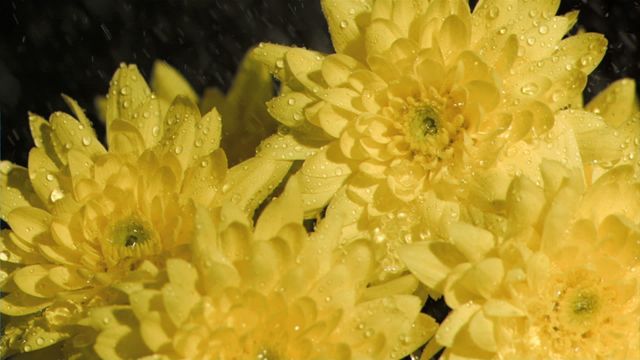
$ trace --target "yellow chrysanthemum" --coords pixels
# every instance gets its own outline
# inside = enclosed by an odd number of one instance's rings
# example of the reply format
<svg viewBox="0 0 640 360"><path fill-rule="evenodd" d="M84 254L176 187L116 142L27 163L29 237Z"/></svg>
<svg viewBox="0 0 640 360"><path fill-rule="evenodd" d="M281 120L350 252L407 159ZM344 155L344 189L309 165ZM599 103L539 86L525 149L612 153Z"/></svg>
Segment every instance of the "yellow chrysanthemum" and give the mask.
<svg viewBox="0 0 640 360"><path fill-rule="evenodd" d="M186 251L193 221L192 201L204 207L217 206L225 195L245 210L247 217L285 175L289 165L253 159L230 171L226 179L227 166L224 152L219 148L221 120L215 109L202 116L191 100L183 96L176 97L162 117L161 100L153 94L135 66L122 65L112 79L106 107L108 151L97 139L86 116L75 101L65 98L78 119L61 112L52 113L49 122L36 115L30 115L30 123L36 147L30 151L28 169L6 162L2 163L0 214L12 229L3 231L0 241L0 259L2 263L2 290L6 295L0 299L0 312L11 317L2 340L2 354L21 350L27 352L50 345L74 332L73 327L87 308L111 303L112 296L107 287L146 260L162 265L166 256L179 257Z"/></svg>
<svg viewBox="0 0 640 360"><path fill-rule="evenodd" d="M174 258L167 260L166 270L160 270L153 264L147 263L131 276L133 282L120 284L119 289L127 294L129 304L93 309L87 321L100 331L96 335L93 348L99 357L111 359L127 359L148 356L165 359L399 359L417 348L431 337L436 327L434 320L420 312L421 300L411 294L418 282L410 280L398 285L366 288L374 266L371 245L363 240L338 248L340 223L338 214L331 214L309 238L302 224L303 215L297 180L294 176L281 197L271 202L261 215L253 231L243 220L236 221L226 204L219 212L198 211L195 218L196 228L192 244L192 262Z"/></svg>
<svg viewBox="0 0 640 360"><path fill-rule="evenodd" d="M282 84L281 95L267 103L270 113L283 124L291 128L289 134L275 136L262 144L263 155L275 158L306 159L301 169L306 210L309 216L322 209L341 187L346 186L346 195L357 205L359 231L379 230L389 239L397 239L394 232L384 234L384 229L397 227L395 213L410 212L424 202L425 193L432 191L438 198L472 203L481 208L501 206L511 177L523 172L541 181L538 166L541 158L548 157L579 164L575 154L564 146L573 141L566 119L574 114L559 116L564 108L579 106L586 77L601 60L607 43L601 35L588 33L562 39L576 21L576 12L555 17L559 1L480 1L472 13L466 0L413 1L408 0L326 1L322 3L337 54L326 55L312 51L263 43L253 51L253 56L268 64ZM393 224L386 224L385 214L393 214Z"/></svg>
<svg viewBox="0 0 640 360"><path fill-rule="evenodd" d="M629 166L613 168L584 192L581 173L568 171L561 165L549 162L544 165L545 183L543 189L524 178L515 179L510 192L507 233L505 237L477 236L480 232L472 227L456 239L458 243L415 243L401 250L409 268L424 282L433 286L442 285L447 304L454 309L443 323L436 337L437 342L446 348L444 359L640 359L640 182Z"/></svg>
<svg viewBox="0 0 640 360"><path fill-rule="evenodd" d="M273 97L273 85L267 67L248 56L239 64L237 73L227 94L223 94L217 87L209 87L205 89L201 99L180 72L164 61L154 61L149 89L159 98L162 117L176 96L185 96L198 105L201 112L206 114L214 108L219 111L222 117L222 131L221 146L225 151L231 166L254 156L257 147L262 140L275 132L276 124L268 114L264 103ZM99 96L96 100L96 105L103 120L106 112L106 99Z"/></svg>

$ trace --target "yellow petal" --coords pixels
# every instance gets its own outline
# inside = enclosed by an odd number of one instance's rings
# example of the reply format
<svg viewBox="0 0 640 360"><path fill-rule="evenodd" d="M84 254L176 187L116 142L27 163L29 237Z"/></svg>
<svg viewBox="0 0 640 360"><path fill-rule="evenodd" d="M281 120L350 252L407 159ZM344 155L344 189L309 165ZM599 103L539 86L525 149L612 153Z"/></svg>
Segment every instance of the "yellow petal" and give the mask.
<svg viewBox="0 0 640 360"><path fill-rule="evenodd" d="M193 166L187 169L182 185L181 195L187 198L193 199L198 203L207 206L212 205L213 201L222 194L222 183L226 174L227 168L227 162L223 150L218 150L205 157L200 158L200 163Z"/></svg>
<svg viewBox="0 0 640 360"><path fill-rule="evenodd" d="M491 352L495 352L497 349L496 333L495 326L492 320L486 317L482 311L479 311L474 314L469 323L469 330L470 336L476 345L485 350Z"/></svg>
<svg viewBox="0 0 640 360"><path fill-rule="evenodd" d="M636 88L634 80L630 79L621 79L609 85L606 89L602 91L594 98L593 98L585 108L589 111L598 114L603 117L606 123L611 126L617 127L629 119L633 113L638 111L638 103L636 97Z"/></svg>
<svg viewBox="0 0 640 360"><path fill-rule="evenodd" d="M436 339L442 346L451 347L454 343L455 339L458 334L468 322L472 316L480 310L480 306L473 303L468 303L458 308L453 310L442 323L436 335Z"/></svg>
<svg viewBox="0 0 640 360"><path fill-rule="evenodd" d="M87 117L84 111L76 101L72 98L64 94L62 94L63 99L72 111L75 116L83 126L89 130L90 134L97 138L97 137L90 121Z"/></svg>
<svg viewBox="0 0 640 360"><path fill-rule="evenodd" d="M543 190L526 177L518 177L512 183L509 190L507 201L507 211L509 219L509 231L515 233L526 228L536 223L541 214L546 201Z"/></svg>
<svg viewBox="0 0 640 360"><path fill-rule="evenodd" d="M194 103L198 103L198 96L190 85L182 75L174 68L165 61L156 60L153 65L151 79L151 87L156 94L170 103L174 100L174 98L180 95L187 97Z"/></svg>
<svg viewBox="0 0 640 360"><path fill-rule="evenodd" d="M603 118L591 112L576 110L565 110L555 116L558 121L564 121L572 127L575 133L584 163L608 163L619 160L624 154L623 149L621 145L625 139L620 137L618 131L614 128L607 125Z"/></svg>
<svg viewBox="0 0 640 360"><path fill-rule="evenodd" d="M300 126L305 119L304 114L304 109L315 100L312 99L301 92L290 92L271 99L267 103L267 107L269 114L283 124L290 127Z"/></svg>
<svg viewBox="0 0 640 360"><path fill-rule="evenodd" d="M329 26L333 46L337 53L343 53L360 60L364 60L365 55L364 51L363 36L356 20L362 16L366 16L372 5L372 0L359 1L357 0L322 0L321 5Z"/></svg>
<svg viewBox="0 0 640 360"><path fill-rule="evenodd" d="M107 128L109 128L111 123L116 120L125 121L133 121L133 114L137 108L151 98L151 92L147 84L135 65L129 65L121 64L119 68L112 78L107 99L106 120Z"/></svg>
<svg viewBox="0 0 640 360"><path fill-rule="evenodd" d="M41 207L42 204L31 185L27 168L25 168L3 160L0 164L0 188L2 192L2 196L0 196L0 218L6 221L8 215L13 209L26 206Z"/></svg>
<svg viewBox="0 0 640 360"><path fill-rule="evenodd" d="M472 266L465 274L461 280L467 289L474 291L485 298L489 298L500 285L504 275L504 265L501 259L495 258L488 258Z"/></svg>
<svg viewBox="0 0 640 360"><path fill-rule="evenodd" d="M271 119L264 104L273 97L273 82L268 68L248 54L244 58L240 64L234 79L225 100L224 96L217 96L217 100L213 101L212 105L216 106L222 116L222 127L224 134L222 141L222 146L227 154L231 164L236 164L254 155L259 142L275 131L277 123Z"/></svg>
<svg viewBox="0 0 640 360"><path fill-rule="evenodd" d="M495 247L495 240L492 234L488 231L463 222L457 222L449 225L449 239L464 256L471 261L476 261L482 258Z"/></svg>
<svg viewBox="0 0 640 360"><path fill-rule="evenodd" d="M362 301L372 300L372 299L399 294L411 294L418 288L419 282L417 278L413 275L409 274L387 281L382 284L368 287L361 296Z"/></svg>
<svg viewBox="0 0 640 360"><path fill-rule="evenodd" d="M225 182L224 189L225 197L249 214L253 213L256 208L282 179L286 174L291 166L291 162L272 160L261 157L256 157L243 162L229 169Z"/></svg>
<svg viewBox="0 0 640 360"><path fill-rule="evenodd" d="M512 304L504 300L492 298L487 300L485 304L483 304L483 311L488 315L492 317L519 317L527 315L523 310Z"/></svg>
<svg viewBox="0 0 640 360"><path fill-rule="evenodd" d="M194 158L208 155L220 147L222 127L222 120L220 115L217 110L214 108L204 115L196 125L196 129L193 152L193 156Z"/></svg>
<svg viewBox="0 0 640 360"><path fill-rule="evenodd" d="M192 309L199 302L199 296L196 289L198 278L197 272L191 264L179 259L169 259L167 262L167 272L170 283L164 285L162 290L164 306L168 314L174 325L179 326L188 318Z"/></svg>
<svg viewBox="0 0 640 360"><path fill-rule="evenodd" d="M391 21L383 19L376 19L366 28L365 44L366 50L368 55L377 55L382 54L391 48L391 45L402 36L401 30Z"/></svg>
<svg viewBox="0 0 640 360"><path fill-rule="evenodd" d="M423 283L433 289L437 290L442 287L444 281L454 267L459 264L465 262L464 256L455 249L452 245L442 242L418 242L406 245L398 249L398 254L400 258L411 272Z"/></svg>
<svg viewBox="0 0 640 360"><path fill-rule="evenodd" d="M23 207L16 209L9 214L7 221L13 231L21 238L31 243L38 237L48 233L51 220L51 215L47 212L38 208L28 207Z"/></svg>
<svg viewBox="0 0 640 360"><path fill-rule="evenodd" d="M451 15L445 19L441 28L439 35L439 43L444 59L455 57L457 53L464 49L468 48L469 40L469 31L464 22L459 16Z"/></svg>
<svg viewBox="0 0 640 360"><path fill-rule="evenodd" d="M300 171L301 190L303 195L305 212L308 216L327 205L329 201L351 173L349 166L342 161L339 149L335 146L330 146L323 149L305 161Z"/></svg>
<svg viewBox="0 0 640 360"><path fill-rule="evenodd" d="M319 89L323 84L315 80L320 74L324 55L318 52L297 48L293 48L285 53L285 62L288 70L295 82L291 82L289 85L296 90L302 90L304 87L310 93L319 93Z"/></svg>
<svg viewBox="0 0 640 360"><path fill-rule="evenodd" d="M132 152L136 154L141 154L146 148L144 138L138 129L132 124L128 122L117 120L113 120L108 124L107 135L107 141L109 145L109 149L111 153L127 153Z"/></svg>
<svg viewBox="0 0 640 360"><path fill-rule="evenodd" d="M256 224L255 235L257 239L265 240L275 236L279 232L281 228L289 224L301 224L303 214L301 192L298 176L292 176L289 180L282 195L271 201L267 207L263 211Z"/></svg>
<svg viewBox="0 0 640 360"><path fill-rule="evenodd" d="M62 164L62 159L58 155L52 141L52 130L48 121L41 117L33 113L29 113L29 124L32 136L36 147L43 149L44 151L56 165Z"/></svg>
<svg viewBox="0 0 640 360"><path fill-rule="evenodd" d="M322 64L322 76L330 87L338 87L346 84L352 73L358 69L365 69L363 65L353 58L349 56L341 54L333 54L326 57Z"/></svg>
<svg viewBox="0 0 640 360"><path fill-rule="evenodd" d="M47 299L53 298L57 292L61 290L58 286L49 279L49 271L54 265L32 265L20 269L13 273L13 278L15 283L21 291L31 296Z"/></svg>
<svg viewBox="0 0 640 360"><path fill-rule="evenodd" d="M174 153L180 161L183 169L187 168L192 159L192 153L195 143L195 132L196 124L200 122L200 114L195 104L187 98L182 96L177 96L174 100L165 116L163 136L159 143L161 153Z"/></svg>
<svg viewBox="0 0 640 360"><path fill-rule="evenodd" d="M51 304L50 300L31 296L21 292L13 292L6 295L0 299L0 311L3 314L13 316L20 316L34 313L43 309Z"/></svg>

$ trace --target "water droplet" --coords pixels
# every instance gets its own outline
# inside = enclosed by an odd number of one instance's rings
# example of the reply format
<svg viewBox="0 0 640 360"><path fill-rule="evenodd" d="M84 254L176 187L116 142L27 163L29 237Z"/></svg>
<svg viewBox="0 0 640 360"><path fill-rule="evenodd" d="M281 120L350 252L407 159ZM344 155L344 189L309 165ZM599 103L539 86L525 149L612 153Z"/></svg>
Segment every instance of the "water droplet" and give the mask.
<svg viewBox="0 0 640 360"><path fill-rule="evenodd" d="M120 90L121 95L126 95L128 92L128 87L122 87Z"/></svg>
<svg viewBox="0 0 640 360"><path fill-rule="evenodd" d="M160 132L160 128L158 126L154 126L152 129L152 134L155 138L156 137L158 136Z"/></svg>
<svg viewBox="0 0 640 360"><path fill-rule="evenodd" d="M547 34L549 29L548 28L546 25L541 25L538 29L538 31L539 33L545 35L543 34Z"/></svg>
<svg viewBox="0 0 640 360"><path fill-rule="evenodd" d="M281 69L284 68L284 61L280 59L276 61L276 67Z"/></svg>
<svg viewBox="0 0 640 360"><path fill-rule="evenodd" d="M488 14L488 15L490 19L494 19L498 17L500 12L499 8L495 6L492 6L489 11Z"/></svg>
<svg viewBox="0 0 640 360"><path fill-rule="evenodd" d="M584 55L586 56L581 57L580 62L581 66L585 67L588 66L592 63L592 57L589 55Z"/></svg>
<svg viewBox="0 0 640 360"><path fill-rule="evenodd" d="M522 94L531 96L535 95L538 91L538 85L534 83L530 83L523 85L521 88L521 92Z"/></svg>
<svg viewBox="0 0 640 360"><path fill-rule="evenodd" d="M55 176L51 174L47 174L46 176L46 180L49 181L53 181L55 178Z"/></svg>
<svg viewBox="0 0 640 360"><path fill-rule="evenodd" d="M289 98L287 102L290 105L294 105L296 102L297 101L293 98Z"/></svg>
<svg viewBox="0 0 640 360"><path fill-rule="evenodd" d="M45 341L44 338L40 337L39 336L36 340L36 344L39 345L43 345Z"/></svg>
<svg viewBox="0 0 640 360"><path fill-rule="evenodd" d="M87 136L86 136L82 138L82 143L85 147L86 146L90 145L92 141L91 137Z"/></svg>
<svg viewBox="0 0 640 360"><path fill-rule="evenodd" d="M348 26L348 22L346 20L342 20L340 23L340 28L344 29Z"/></svg>
<svg viewBox="0 0 640 360"><path fill-rule="evenodd" d="M5 250L6 251L0 251L0 260L3 261L8 261L10 257L10 256L9 252Z"/></svg>
<svg viewBox="0 0 640 360"><path fill-rule="evenodd" d="M64 197L64 194L62 190L58 189L54 189L51 193L50 195L50 199L53 203L54 202L58 201Z"/></svg>

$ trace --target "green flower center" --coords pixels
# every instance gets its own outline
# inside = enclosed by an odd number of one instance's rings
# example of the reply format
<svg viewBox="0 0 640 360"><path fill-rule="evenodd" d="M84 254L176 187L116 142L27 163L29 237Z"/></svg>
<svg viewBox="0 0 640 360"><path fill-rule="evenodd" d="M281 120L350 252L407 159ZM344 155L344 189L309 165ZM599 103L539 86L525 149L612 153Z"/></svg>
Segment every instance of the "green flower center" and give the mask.
<svg viewBox="0 0 640 360"><path fill-rule="evenodd" d="M598 298L592 294L581 294L573 301L573 310L574 314L579 315L588 314L593 312L598 306Z"/></svg>
<svg viewBox="0 0 640 360"><path fill-rule="evenodd" d="M128 218L115 224L112 231L111 240L113 244L123 246L127 248L133 248L146 242L150 237L149 231L145 227L139 219L133 218Z"/></svg>
<svg viewBox="0 0 640 360"><path fill-rule="evenodd" d="M451 156L451 145L456 139L458 133L463 125L464 119L461 114L450 110L442 99L426 99L422 100L408 99L405 105L400 111L401 118L400 122L404 128L406 139L415 156L424 158L428 162L434 160L441 160Z"/></svg>
<svg viewBox="0 0 640 360"><path fill-rule="evenodd" d="M409 114L410 122L409 124L411 133L415 135L421 135L423 138L429 136L437 134L439 131L439 114L433 107L427 106L423 106L412 109Z"/></svg>

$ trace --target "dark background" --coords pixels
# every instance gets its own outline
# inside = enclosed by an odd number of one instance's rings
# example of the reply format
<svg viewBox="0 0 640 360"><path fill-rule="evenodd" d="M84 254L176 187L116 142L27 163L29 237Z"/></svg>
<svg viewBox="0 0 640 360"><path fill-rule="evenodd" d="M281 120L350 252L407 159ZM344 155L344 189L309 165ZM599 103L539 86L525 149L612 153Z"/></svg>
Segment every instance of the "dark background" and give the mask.
<svg viewBox="0 0 640 360"><path fill-rule="evenodd" d="M106 93L110 78L120 62L136 63L147 78L154 59L166 60L182 72L199 93L207 86L216 86L227 90L237 65L247 49L261 41L266 41L303 46L327 52L332 50L318 0L174 0L162 1L140 0L134 1L100 0L52 1L0 0L0 85L1 157L26 166L28 149L33 146L27 120L27 110L47 117L54 110L67 110L59 94L64 93L74 98L88 111L90 118L96 119L93 103L94 96ZM640 20L640 0L562 0L560 14L575 9L581 10L578 25L589 31L604 33L609 41L609 50L602 63L590 78L586 93L587 99L611 81L624 77L640 79L640 51L638 47L639 27L632 24ZM440 321L447 313L445 304L430 302L425 310ZM99 133L105 132L101 124L95 123Z"/></svg>

